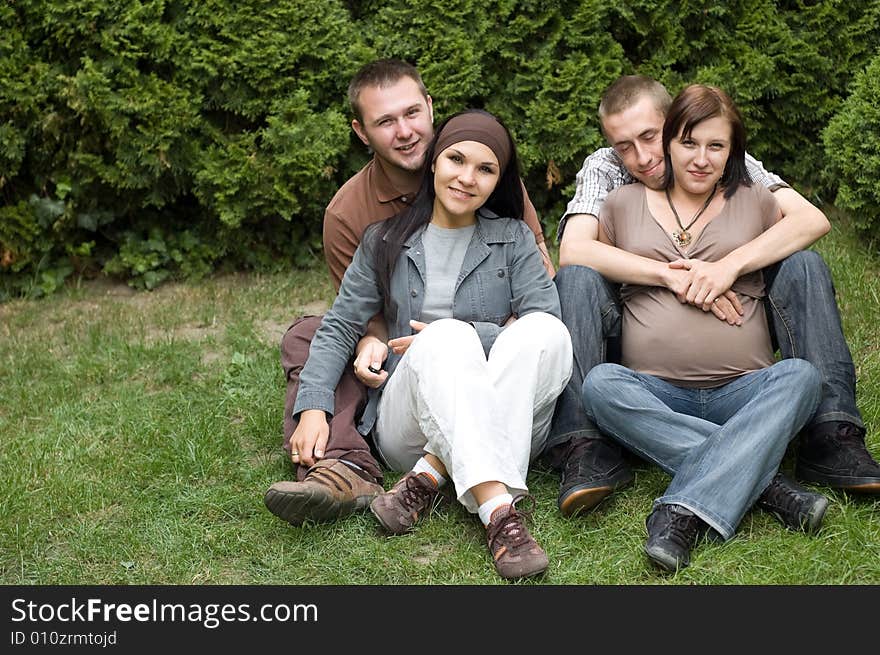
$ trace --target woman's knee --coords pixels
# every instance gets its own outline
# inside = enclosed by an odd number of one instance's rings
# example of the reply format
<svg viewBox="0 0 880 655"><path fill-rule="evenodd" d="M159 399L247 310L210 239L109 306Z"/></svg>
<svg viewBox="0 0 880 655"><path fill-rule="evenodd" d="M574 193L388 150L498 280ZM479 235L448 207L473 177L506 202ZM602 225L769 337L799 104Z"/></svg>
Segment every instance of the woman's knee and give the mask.
<svg viewBox="0 0 880 655"><path fill-rule="evenodd" d="M571 339L568 329L561 320L551 314L544 312L533 312L521 318L516 321L517 329L528 330L536 342L547 343L563 347L567 345L570 351Z"/></svg>
<svg viewBox="0 0 880 655"><path fill-rule="evenodd" d="M410 348L419 351L427 351L443 357L453 356L457 353L478 349L481 356L483 351L477 334L473 326L468 323L455 319L448 318L434 321L418 333L418 338L414 340Z"/></svg>
<svg viewBox="0 0 880 655"><path fill-rule="evenodd" d="M790 383L792 387L800 388L811 391L818 394L822 385L822 378L821 374L815 366L806 360L798 358L790 358L779 361L774 365L777 369L780 375L790 378Z"/></svg>
<svg viewBox="0 0 880 655"><path fill-rule="evenodd" d="M437 340L441 341L445 340L458 341L469 338L474 331L473 327L469 324L461 320L450 318L446 318L436 320L430 323L420 332L420 336L429 335L432 340Z"/></svg>
<svg viewBox="0 0 880 655"><path fill-rule="evenodd" d="M518 319L504 331L497 341L498 349L493 346L492 352L496 354L502 351L511 356L516 353L523 357L535 356L540 365L563 369L570 372L573 360L572 344L569 331L562 321L549 313L535 312Z"/></svg>
<svg viewBox="0 0 880 655"><path fill-rule="evenodd" d="M608 395L612 385L618 383L628 375L628 369L618 364L610 363L602 363L592 368L585 377L582 387L582 396L585 406L589 407L593 399L600 398Z"/></svg>

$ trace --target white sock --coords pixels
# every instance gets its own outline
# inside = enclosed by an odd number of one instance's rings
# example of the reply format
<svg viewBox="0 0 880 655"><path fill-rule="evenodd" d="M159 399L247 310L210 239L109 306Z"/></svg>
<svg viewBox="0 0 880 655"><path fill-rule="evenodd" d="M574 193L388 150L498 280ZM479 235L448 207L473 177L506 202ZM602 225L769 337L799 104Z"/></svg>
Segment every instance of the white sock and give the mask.
<svg viewBox="0 0 880 655"><path fill-rule="evenodd" d="M491 520L492 513L498 508L504 505L511 505L513 502L512 494L506 493L491 498L479 506L478 511L478 515L484 526L488 526Z"/></svg>
<svg viewBox="0 0 880 655"><path fill-rule="evenodd" d="M412 471L416 473L427 473L433 478L436 483L438 488L442 487L446 483L446 478L442 475L422 456L416 463L413 468Z"/></svg>

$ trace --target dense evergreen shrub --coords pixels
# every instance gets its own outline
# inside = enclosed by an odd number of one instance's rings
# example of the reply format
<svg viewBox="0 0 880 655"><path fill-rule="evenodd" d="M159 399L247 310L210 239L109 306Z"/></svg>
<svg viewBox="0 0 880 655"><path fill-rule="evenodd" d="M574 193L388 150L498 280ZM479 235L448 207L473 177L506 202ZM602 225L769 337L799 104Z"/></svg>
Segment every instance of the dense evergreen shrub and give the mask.
<svg viewBox="0 0 880 655"><path fill-rule="evenodd" d="M509 126L516 140L530 194L551 235L570 191L561 185L572 181L586 154L603 143L594 117L599 95L624 69L624 53L608 32L609 16L608 3L601 0L537 0L533 2L454 0L427 4L401 0L364 3L370 10L363 12L364 35L374 51L411 60L419 68L433 98L438 119L467 107L482 107L498 115Z"/></svg>
<svg viewBox="0 0 880 655"><path fill-rule="evenodd" d="M880 102L880 50L868 66L857 77L853 85L853 91L823 133L829 175L833 176L838 185L836 204L851 213L856 225L872 232L874 236L880 237Z"/></svg>
<svg viewBox="0 0 880 655"><path fill-rule="evenodd" d="M446 0L426 3L413 0L55 0L17 0L0 5L0 297L51 292L71 273L109 272L147 289L174 275L200 275L218 267L283 266L305 262L319 249L322 209L337 187L364 163L369 154L351 133L344 89L357 67L377 56L398 56L418 65L434 99L438 119L467 106L484 107L505 119L519 143L528 188L550 235L573 190L574 177L585 156L603 143L595 114L600 94L619 74L641 72L661 79L673 94L690 81L712 82L726 88L742 107L750 130L750 150L802 189L818 185L823 165L822 129L842 107L853 79L880 47L880 1L798 0ZM846 184L839 197L870 197L850 169L838 166L823 190Z"/></svg>
<svg viewBox="0 0 880 655"><path fill-rule="evenodd" d="M284 2L62 0L50 3L19 0L0 5L0 195L0 263L3 276L0 294L49 292L75 268L73 260L131 278L135 285L149 287L171 275L205 272L234 255L234 266L263 265L274 260L301 264L320 243L321 208L339 184L334 174L345 163L351 145L343 89L348 77L373 54L365 51L343 3L323 0ZM254 240L274 248L241 248L240 243ZM265 225L275 226L275 239L265 240Z"/></svg>

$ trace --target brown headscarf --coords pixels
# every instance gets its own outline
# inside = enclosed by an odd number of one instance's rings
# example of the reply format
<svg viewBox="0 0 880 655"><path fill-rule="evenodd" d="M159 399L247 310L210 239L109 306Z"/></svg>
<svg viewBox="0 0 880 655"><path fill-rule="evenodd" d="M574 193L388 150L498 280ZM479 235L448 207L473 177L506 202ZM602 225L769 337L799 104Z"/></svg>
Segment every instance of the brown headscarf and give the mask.
<svg viewBox="0 0 880 655"><path fill-rule="evenodd" d="M436 141L434 155L434 162L442 151L456 143L464 141L473 141L481 143L489 147L498 159L500 168L499 175L503 173L510 159L511 153L510 139L505 129L492 114L480 112L469 112L451 118L444 126Z"/></svg>

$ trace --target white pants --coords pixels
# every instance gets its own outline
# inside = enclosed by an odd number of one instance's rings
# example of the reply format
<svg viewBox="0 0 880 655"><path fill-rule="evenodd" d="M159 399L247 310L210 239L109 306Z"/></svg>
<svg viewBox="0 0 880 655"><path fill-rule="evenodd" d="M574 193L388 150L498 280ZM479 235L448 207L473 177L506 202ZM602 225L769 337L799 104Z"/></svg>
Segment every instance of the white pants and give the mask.
<svg viewBox="0 0 880 655"><path fill-rule="evenodd" d="M561 321L546 313L533 313L515 321L500 334L493 345L488 360L473 326L451 318L434 321L417 335L396 368L381 397L375 431L376 446L390 467L407 472L424 453L431 453L444 463L459 500L473 513L478 507L469 489L483 482L496 481L505 484L512 494L527 490L525 481L530 461L541 452L548 434L556 400L571 376L573 356L569 332Z"/></svg>

